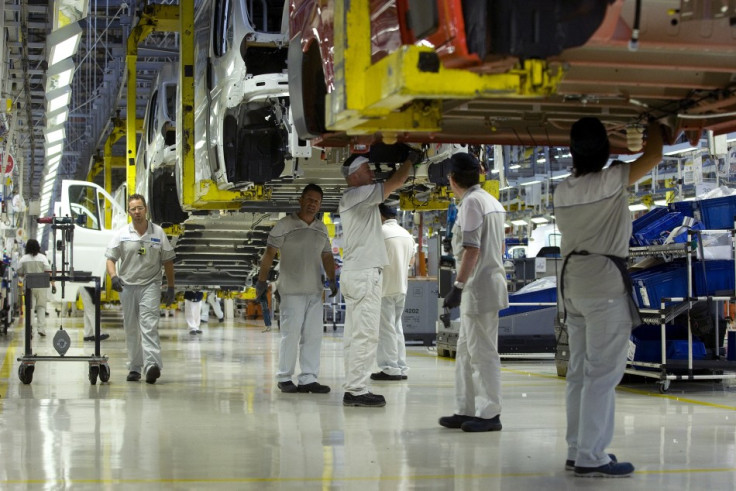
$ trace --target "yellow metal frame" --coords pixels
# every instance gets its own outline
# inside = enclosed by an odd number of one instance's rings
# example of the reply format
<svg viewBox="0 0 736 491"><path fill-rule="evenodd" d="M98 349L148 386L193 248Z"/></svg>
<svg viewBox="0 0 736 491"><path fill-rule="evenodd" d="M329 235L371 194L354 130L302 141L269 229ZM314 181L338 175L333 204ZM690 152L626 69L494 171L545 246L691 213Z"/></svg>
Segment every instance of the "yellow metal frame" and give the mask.
<svg viewBox="0 0 736 491"><path fill-rule="evenodd" d="M334 58L335 90L327 94L326 105L327 129L346 132L352 135L371 134L376 132L391 133L407 131L416 132L435 132L441 129L441 99L472 99L486 97L543 97L555 93L563 75L561 67L553 70L542 60L527 60L508 72L499 74L479 74L460 69L445 69L438 60L436 71L421 70L422 61L436 56L431 48L405 45L374 64L371 63L370 0L351 0L350 2L334 1Z"/></svg>

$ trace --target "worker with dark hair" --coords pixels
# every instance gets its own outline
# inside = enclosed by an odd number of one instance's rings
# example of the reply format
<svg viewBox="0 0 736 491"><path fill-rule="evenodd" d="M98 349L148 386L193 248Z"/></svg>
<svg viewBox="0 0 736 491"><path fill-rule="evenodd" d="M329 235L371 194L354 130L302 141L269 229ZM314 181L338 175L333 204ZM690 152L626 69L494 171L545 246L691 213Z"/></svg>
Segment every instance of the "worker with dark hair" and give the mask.
<svg viewBox="0 0 736 491"><path fill-rule="evenodd" d="M265 303L263 309L264 321L270 331L270 317L265 295L268 287L267 278L276 254L280 251L279 286L281 299L280 308L280 319L281 339L279 347L279 362L276 376L278 389L285 393L330 393L330 387L319 383L320 356L323 333L323 292L322 273L323 267L333 297L337 292L334 262L329 236L325 224L317 217L323 197L323 190L315 184L308 184L303 190L299 200L300 207L298 211L279 220L268 235L266 250L262 258L256 288L256 298ZM298 386L292 382L298 356L301 372L298 377Z"/></svg>
<svg viewBox="0 0 736 491"><path fill-rule="evenodd" d="M626 260L632 228L627 188L646 175L662 158L662 132L659 123L649 124L645 150L641 156L630 164L615 162L605 168L609 158L610 146L606 128L598 118L586 117L573 124L570 134L570 146L573 162L572 175L558 185L554 195L555 215L561 235L561 253L564 258L559 284L559 295L564 305L570 352L567 374L567 458L565 467L581 477L625 477L634 473L634 465L619 461L605 450L613 438L615 405L615 389L625 370L630 333L633 326L639 324L639 316L630 294L631 282L626 271Z"/></svg>
<svg viewBox="0 0 736 491"><path fill-rule="evenodd" d="M40 251L40 245L36 239L29 239L26 244L25 253L20 259L18 265L18 274L22 277L30 273L37 273L50 272L51 267L47 257ZM32 303L31 311L35 312L36 322L36 331L41 337L46 336L45 328L46 326L46 306L48 299L48 288L35 288L31 289ZM26 316L31 316L32 312L26 312Z"/></svg>
<svg viewBox="0 0 736 491"><path fill-rule="evenodd" d="M476 157L468 153L458 153L451 157L450 185L454 195L461 200L452 235L453 252L459 264L454 284L444 299L443 307L450 309L460 306L460 328L458 336L455 369L455 414L438 419L440 425L449 428L458 428L468 432L500 431L503 427L500 420L501 406L501 377L498 339L499 311L508 306L505 270L503 264L505 210L497 200L479 186L481 166Z"/></svg>

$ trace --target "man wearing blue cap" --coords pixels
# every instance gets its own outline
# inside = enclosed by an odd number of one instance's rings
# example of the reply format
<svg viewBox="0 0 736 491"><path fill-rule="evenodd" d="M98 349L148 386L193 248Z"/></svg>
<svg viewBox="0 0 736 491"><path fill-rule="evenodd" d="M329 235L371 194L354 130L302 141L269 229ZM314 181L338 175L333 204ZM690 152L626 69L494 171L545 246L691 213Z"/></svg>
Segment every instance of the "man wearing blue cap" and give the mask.
<svg viewBox="0 0 736 491"><path fill-rule="evenodd" d="M348 406L381 407L387 403L382 395L370 393L366 386L376 354L382 293L382 269L389 263L383 240L382 227L378 205L406 181L414 164L421 155L403 144L396 149L403 150L403 164L383 183L374 183L374 173L370 166L370 159L361 155L352 155L343 166L343 174L349 186L341 198L338 209L343 231L343 266L341 276L341 290L346 302L346 314L344 334L344 358L346 378L343 405Z"/></svg>

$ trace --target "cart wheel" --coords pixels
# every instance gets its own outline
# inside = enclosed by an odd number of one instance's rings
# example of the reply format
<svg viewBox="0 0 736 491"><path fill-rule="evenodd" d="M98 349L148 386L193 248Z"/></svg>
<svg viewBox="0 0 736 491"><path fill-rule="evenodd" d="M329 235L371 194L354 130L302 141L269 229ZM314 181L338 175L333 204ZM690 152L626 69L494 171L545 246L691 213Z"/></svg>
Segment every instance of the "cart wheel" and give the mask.
<svg viewBox="0 0 736 491"><path fill-rule="evenodd" d="M35 369L34 365L22 364L19 367L18 373L20 381L25 384L29 384L32 382L34 369Z"/></svg>
<svg viewBox="0 0 736 491"><path fill-rule="evenodd" d="M663 394L667 392L669 390L670 384L670 380L666 379L659 383L659 392Z"/></svg>
<svg viewBox="0 0 736 491"><path fill-rule="evenodd" d="M100 367L97 365L90 365L89 370L89 380L92 385L96 385Z"/></svg>
<svg viewBox="0 0 736 491"><path fill-rule="evenodd" d="M110 370L109 365L105 364L101 364L99 367L99 378L101 382L105 383L109 381L110 377Z"/></svg>

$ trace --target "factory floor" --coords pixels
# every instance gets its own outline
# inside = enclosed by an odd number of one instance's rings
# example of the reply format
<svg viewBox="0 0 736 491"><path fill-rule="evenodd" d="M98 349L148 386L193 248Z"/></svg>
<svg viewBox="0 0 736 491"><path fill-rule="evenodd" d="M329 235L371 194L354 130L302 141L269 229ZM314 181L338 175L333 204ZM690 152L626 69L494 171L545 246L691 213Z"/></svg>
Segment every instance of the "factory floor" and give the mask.
<svg viewBox="0 0 736 491"><path fill-rule="evenodd" d="M653 379L627 379L617 392L616 429L609 451L637 466L635 476L625 479L576 478L565 469L565 384L551 359L502 360L503 431L490 433L467 433L438 426L438 417L453 414L454 360L437 357L433 349L417 345L408 347L409 376L402 382L374 382L369 389L386 397L385 408L359 408L342 406L343 356L341 331L328 330L323 341L320 382L333 387L329 394L284 394L276 388L279 331L264 332L261 320L227 320L220 324L212 315L200 335L189 335L182 312L160 321L164 365L161 378L153 385L126 381L126 353L120 311L104 311L103 330L111 337L102 343L102 354L109 356L111 380L90 385L87 361L37 361L31 385L19 382L17 358L23 355L24 332L20 318L0 340L3 363L0 373L0 489L299 489L402 490L406 489L471 490L585 489L672 490L736 489L736 386L729 381L673 382L668 393L661 395ZM93 343L83 341L81 317L62 320L73 344L67 355L92 355ZM33 353L53 355L52 337L60 325L52 309L45 338L33 337Z"/></svg>

